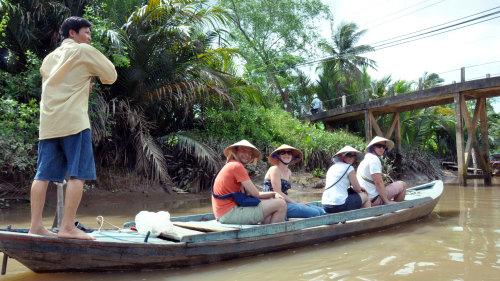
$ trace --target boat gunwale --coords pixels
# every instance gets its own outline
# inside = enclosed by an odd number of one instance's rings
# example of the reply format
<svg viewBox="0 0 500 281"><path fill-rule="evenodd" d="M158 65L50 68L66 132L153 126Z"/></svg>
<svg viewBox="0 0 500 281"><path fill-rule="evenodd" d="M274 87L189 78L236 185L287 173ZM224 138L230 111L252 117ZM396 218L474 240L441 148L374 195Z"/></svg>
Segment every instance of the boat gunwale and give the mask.
<svg viewBox="0 0 500 281"><path fill-rule="evenodd" d="M303 219L295 221L289 221L264 225L256 225L252 227L240 229L189 235L185 235L180 241L172 241L172 243L156 243L144 242L153 245L171 245L197 243L216 241L231 239L244 239L256 236L262 236L273 235L286 232L291 232L318 226L341 223L348 221L375 216L379 216L384 214L415 207L436 199L430 196L429 196L406 201L398 202L394 204L378 206L337 213L327 214L321 216ZM24 234L28 237L35 239L40 242L47 241L55 242L59 241L63 243L67 242L91 245L103 245L107 244L120 245L120 244L127 245L140 244L136 242L108 241L90 240L62 239L57 237L30 235L32 234ZM201 214L171 218L171 221L194 221L213 220L213 214ZM406 190L418 190L424 188L433 187L436 183L441 185L441 189L438 195L442 195L442 182L438 180L410 188ZM0 234L8 232L13 233L17 232L1 231ZM162 238L157 238L163 240Z"/></svg>

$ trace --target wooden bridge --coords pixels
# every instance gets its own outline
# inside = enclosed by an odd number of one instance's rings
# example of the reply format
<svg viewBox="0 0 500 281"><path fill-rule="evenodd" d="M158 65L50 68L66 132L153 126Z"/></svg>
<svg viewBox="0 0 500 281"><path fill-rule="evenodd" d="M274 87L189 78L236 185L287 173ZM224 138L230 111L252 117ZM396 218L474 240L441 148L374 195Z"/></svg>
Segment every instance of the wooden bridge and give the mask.
<svg viewBox="0 0 500 281"><path fill-rule="evenodd" d="M328 131L332 126L355 120L364 120L366 141L369 142L373 137L372 133L374 129L376 135L391 139L393 132L397 151L401 151L401 129L400 112L453 103L455 108L458 173L461 184L466 185L467 179L478 178L484 178L486 184L491 184L491 168L489 164L489 151L486 108L486 98L500 96L500 77L489 77L465 82L465 68L461 69L461 82L448 85L425 89L420 86L418 91L368 101L368 93L365 92L366 102L332 109L306 117L306 121L317 122L323 122ZM468 175L467 172L473 148L479 157L478 158L483 174ZM385 133L381 130L374 116L393 114L391 125ZM476 103L472 119L471 120L465 101L476 99ZM475 133L479 125L482 143L480 145ZM467 142L465 142L464 123L468 133Z"/></svg>

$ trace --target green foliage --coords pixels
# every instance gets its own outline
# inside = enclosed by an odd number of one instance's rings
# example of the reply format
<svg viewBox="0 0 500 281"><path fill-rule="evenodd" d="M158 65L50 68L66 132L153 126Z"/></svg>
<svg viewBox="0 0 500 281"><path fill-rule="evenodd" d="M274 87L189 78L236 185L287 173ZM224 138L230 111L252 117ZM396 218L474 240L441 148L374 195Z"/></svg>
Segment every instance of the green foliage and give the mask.
<svg viewBox="0 0 500 281"><path fill-rule="evenodd" d="M92 22L92 40L91 44L109 58L111 58L116 67L126 67L130 65L130 60L128 57L128 47L123 45L124 41L126 41L126 37L123 31L119 30L115 24L108 19L104 18L104 10L107 6L107 4L98 2L91 6L87 6L83 17Z"/></svg>
<svg viewBox="0 0 500 281"><path fill-rule="evenodd" d="M20 103L12 99L4 98L0 98L0 170L2 174L12 175L18 173L28 175L32 175L36 167L36 158L37 150L35 146L38 140L39 106L35 100L31 99L28 104Z"/></svg>
<svg viewBox="0 0 500 281"><path fill-rule="evenodd" d="M361 150L365 147L363 140L345 131L327 132L319 125L304 123L298 119L292 117L290 113L285 112L276 105L269 109L260 108L245 104L241 104L238 109L237 113L233 110L208 110L205 114L205 125L203 133L209 136L235 141L242 139L246 139L255 144L265 147L277 147L284 143L291 145L300 149L304 152L304 158L307 166L308 160L317 161L320 166L328 166L332 155L347 144ZM313 152L317 153L320 151L324 153L320 156L314 156Z"/></svg>
<svg viewBox="0 0 500 281"><path fill-rule="evenodd" d="M0 71L0 92L14 100L21 102L27 103L34 98L38 100L41 95L41 76L39 70L41 63L41 59L31 52L27 50L26 54L28 65L26 70L16 75L11 73Z"/></svg>
<svg viewBox="0 0 500 281"><path fill-rule="evenodd" d="M5 30L6 30L9 19L8 12L5 13L5 14L0 17L0 48L4 46L5 44L5 42L3 41L6 36Z"/></svg>
<svg viewBox="0 0 500 281"><path fill-rule="evenodd" d="M326 176L326 172L323 169L317 168L312 171L312 173L313 175L320 178L324 178Z"/></svg>
<svg viewBox="0 0 500 281"><path fill-rule="evenodd" d="M500 99L500 98L497 97L488 101L487 99L487 111L488 127L489 141L488 139L490 146L490 153L500 153L500 113L496 113L493 108L494 107L490 104L492 103L494 99Z"/></svg>
<svg viewBox="0 0 500 281"><path fill-rule="evenodd" d="M30 50L39 57L43 58L49 53L57 47L59 36L59 29L64 19L72 15L81 16L85 4L92 0L60 1L51 0L37 1L13 1L0 0L0 14L8 13L9 17L5 31L4 46L2 55L4 55L3 60L8 57L7 63L0 64L0 69L14 73L19 73L25 71L28 66L27 63L26 51Z"/></svg>
<svg viewBox="0 0 500 281"><path fill-rule="evenodd" d="M288 91L298 87L293 78L293 73L289 70L284 70L304 60L312 55L309 49L319 37L316 18L331 18L329 8L319 0L284 0L278 1L256 0L252 1L242 0L221 0L222 5L229 10L233 23L230 27L231 38L242 54L245 60L246 79L256 84L265 92L275 95L279 95L283 104L288 107Z"/></svg>

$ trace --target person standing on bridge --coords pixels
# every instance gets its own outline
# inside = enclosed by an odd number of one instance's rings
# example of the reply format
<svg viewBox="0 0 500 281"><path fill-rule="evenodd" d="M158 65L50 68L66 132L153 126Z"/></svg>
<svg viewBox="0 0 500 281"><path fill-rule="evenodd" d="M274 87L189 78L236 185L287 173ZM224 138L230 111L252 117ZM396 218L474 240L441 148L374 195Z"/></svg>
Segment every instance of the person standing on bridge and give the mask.
<svg viewBox="0 0 500 281"><path fill-rule="evenodd" d="M310 106L311 106L311 110L310 108L311 114L315 114L322 110L322 103L320 99L319 99L317 94L314 94L313 97L313 99Z"/></svg>
<svg viewBox="0 0 500 281"><path fill-rule="evenodd" d="M360 164L357 171L357 178L361 187L368 191L372 207L385 204L393 204L404 200L406 192L406 183L402 181L397 181L385 186L382 175L382 164L380 158L394 147L394 142L388 139L382 137L376 136L368 145L365 150L367 153L364 159Z"/></svg>

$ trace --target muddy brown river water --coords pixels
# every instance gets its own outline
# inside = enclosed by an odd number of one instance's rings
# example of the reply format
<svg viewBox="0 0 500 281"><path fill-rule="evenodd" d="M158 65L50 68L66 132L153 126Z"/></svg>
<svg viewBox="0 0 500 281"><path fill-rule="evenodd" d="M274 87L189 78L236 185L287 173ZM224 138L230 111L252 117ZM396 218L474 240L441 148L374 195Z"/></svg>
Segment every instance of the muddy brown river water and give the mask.
<svg viewBox="0 0 500 281"><path fill-rule="evenodd" d="M492 186L485 186L481 180L469 181L469 186L459 186L456 180L445 182L445 191L434 211L429 217L381 231L301 248L267 254L215 264L161 271L109 273L36 274L14 260L9 259L6 275L0 277L2 281L19 280L70 280L74 281L87 280L119 280L123 281L140 280L218 280L373 280L500 280L500 177L495 177ZM152 211L167 210L174 216L211 212L210 200L206 199L196 199L168 202L157 196L148 196L135 194L116 196L111 194L91 201L84 200L78 212L78 220L87 226L96 227L96 216L103 215L106 222L120 226L126 221L131 221L140 210ZM14 209L0 210L0 228L12 223L13 227L29 227L29 206L22 206ZM320 199L321 193L310 194L296 193L292 196L303 201ZM51 225L54 205L47 207L45 225Z"/></svg>

